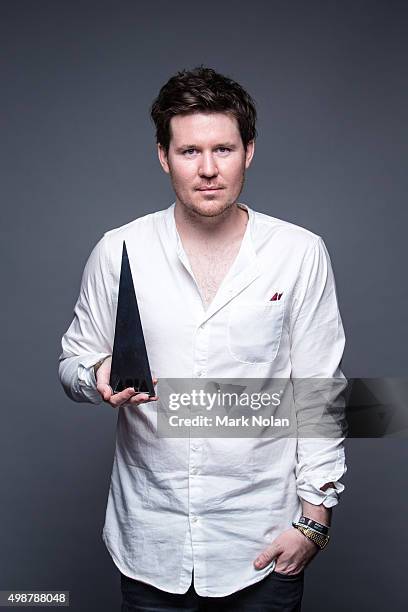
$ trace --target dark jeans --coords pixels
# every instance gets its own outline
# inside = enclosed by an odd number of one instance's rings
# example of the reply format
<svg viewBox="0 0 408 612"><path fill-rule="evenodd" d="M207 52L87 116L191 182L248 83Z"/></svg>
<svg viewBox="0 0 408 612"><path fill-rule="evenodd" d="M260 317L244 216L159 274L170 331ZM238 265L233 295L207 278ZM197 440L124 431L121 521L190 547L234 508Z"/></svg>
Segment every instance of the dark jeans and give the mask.
<svg viewBox="0 0 408 612"><path fill-rule="evenodd" d="M166 592L121 574L121 586L123 599L121 608L121 612L159 612L163 611L172 612L182 611L193 612L205 611L240 612L300 612L304 581L304 571L294 576L286 576L277 572L273 572L259 582L225 597L207 597L199 596L195 591L192 583L188 591L184 594L175 594Z"/></svg>

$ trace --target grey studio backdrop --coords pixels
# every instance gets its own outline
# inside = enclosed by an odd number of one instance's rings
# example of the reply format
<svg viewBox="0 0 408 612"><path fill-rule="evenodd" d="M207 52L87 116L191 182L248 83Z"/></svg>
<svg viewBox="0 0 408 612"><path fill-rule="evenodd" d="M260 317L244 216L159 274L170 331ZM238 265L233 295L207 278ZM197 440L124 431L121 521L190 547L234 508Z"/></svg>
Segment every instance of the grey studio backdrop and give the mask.
<svg viewBox="0 0 408 612"><path fill-rule="evenodd" d="M323 236L332 258L347 341L343 367L348 377L407 376L408 354L406 259L407 207L407 3L390 1L314 2L104 2L1 1L2 242L2 416L1 420L0 589L70 590L72 611L112 611L120 609L120 577L101 540L114 449L116 412L107 405L74 404L64 395L56 374L61 337L71 321L83 267L92 248L105 231L173 203L171 187L156 158L153 128L148 117L148 106L165 80L179 69L205 63L241 82L257 100L259 119L256 154L241 199L255 209L306 227ZM407 439L348 439L346 489L333 515L332 543L307 568L304 602L304 612L405 610Z"/></svg>

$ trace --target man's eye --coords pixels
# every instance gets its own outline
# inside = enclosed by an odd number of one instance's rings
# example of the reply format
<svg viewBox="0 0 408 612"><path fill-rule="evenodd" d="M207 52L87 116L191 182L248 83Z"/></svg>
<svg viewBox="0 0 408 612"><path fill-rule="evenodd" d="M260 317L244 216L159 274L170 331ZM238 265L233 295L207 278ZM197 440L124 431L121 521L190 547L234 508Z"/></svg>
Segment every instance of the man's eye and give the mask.
<svg viewBox="0 0 408 612"><path fill-rule="evenodd" d="M196 153L196 149L191 148L186 150L185 151L184 149L183 154L187 154L189 155L194 153L195 151Z"/></svg>
<svg viewBox="0 0 408 612"><path fill-rule="evenodd" d="M226 153L231 151L231 149L227 147L218 147L218 149L216 149L222 153Z"/></svg>

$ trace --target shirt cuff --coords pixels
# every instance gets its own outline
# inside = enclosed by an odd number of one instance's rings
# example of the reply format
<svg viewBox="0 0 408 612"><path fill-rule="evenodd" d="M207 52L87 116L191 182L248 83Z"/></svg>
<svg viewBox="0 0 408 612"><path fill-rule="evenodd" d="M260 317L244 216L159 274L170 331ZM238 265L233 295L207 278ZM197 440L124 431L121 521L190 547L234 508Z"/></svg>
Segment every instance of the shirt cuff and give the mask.
<svg viewBox="0 0 408 612"><path fill-rule="evenodd" d="M82 357L78 363L78 385L82 392L89 402L97 404L102 402L102 398L99 392L96 388L97 383L94 370L94 365L111 354L108 353L101 353L97 354L93 354L86 357Z"/></svg>
<svg viewBox="0 0 408 612"><path fill-rule="evenodd" d="M338 473L334 475L326 475L306 482L305 480L301 479L297 481L297 492L299 497L312 504L317 505L323 505L328 508L332 507L338 504L340 494L344 491L345 487L342 483L337 480L341 477ZM328 487L324 492L320 489L327 483L333 483L333 486ZM347 468L345 467L341 475L342 475L346 472Z"/></svg>

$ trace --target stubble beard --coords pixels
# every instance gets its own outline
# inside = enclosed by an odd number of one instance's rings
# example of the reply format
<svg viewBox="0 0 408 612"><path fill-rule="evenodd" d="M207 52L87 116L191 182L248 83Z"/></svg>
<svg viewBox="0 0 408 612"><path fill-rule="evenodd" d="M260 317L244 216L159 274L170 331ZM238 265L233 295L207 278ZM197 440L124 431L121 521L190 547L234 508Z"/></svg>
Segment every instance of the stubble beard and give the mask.
<svg viewBox="0 0 408 612"><path fill-rule="evenodd" d="M201 217L210 218L228 214L228 212L236 203L243 189L245 181L245 171L243 171L241 177L239 188L236 196L220 203L217 197L205 199L201 205L192 200L187 200L177 188L177 186L173 179L172 173L170 172L171 181L178 201L186 214L193 218Z"/></svg>

